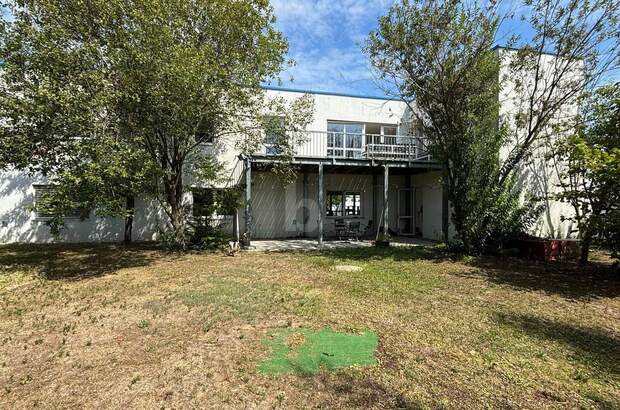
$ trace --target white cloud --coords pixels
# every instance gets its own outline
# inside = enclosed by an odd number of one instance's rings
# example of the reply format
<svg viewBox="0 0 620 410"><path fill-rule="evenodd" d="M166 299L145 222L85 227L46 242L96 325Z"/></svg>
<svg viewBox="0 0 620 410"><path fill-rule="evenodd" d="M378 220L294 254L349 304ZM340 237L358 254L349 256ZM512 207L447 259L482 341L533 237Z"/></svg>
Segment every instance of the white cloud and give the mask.
<svg viewBox="0 0 620 410"><path fill-rule="evenodd" d="M368 1L350 0L274 0L272 4L277 18L277 26L289 40L290 48L289 54L298 64L283 74L284 85L312 89L343 92L357 92L364 93L377 90L373 83L366 56L362 53L360 47L370 30L374 28L378 17L387 11L393 0L372 0ZM292 84L286 81L291 74L295 79Z"/></svg>
<svg viewBox="0 0 620 410"><path fill-rule="evenodd" d="M342 36L347 36L351 39L357 39L360 34L366 35L369 24L374 24L378 16L385 12L393 1L381 0L362 1L358 0L274 0L272 3L278 20L277 25L282 30L291 38L311 39L316 40L342 40Z"/></svg>
<svg viewBox="0 0 620 410"><path fill-rule="evenodd" d="M315 49L293 54L293 58L297 61L297 65L285 71L282 77L286 85L317 90L341 92L350 92L365 88L373 82L366 58L356 49L346 49L332 48L328 50ZM293 83L287 82L289 76L293 76Z"/></svg>

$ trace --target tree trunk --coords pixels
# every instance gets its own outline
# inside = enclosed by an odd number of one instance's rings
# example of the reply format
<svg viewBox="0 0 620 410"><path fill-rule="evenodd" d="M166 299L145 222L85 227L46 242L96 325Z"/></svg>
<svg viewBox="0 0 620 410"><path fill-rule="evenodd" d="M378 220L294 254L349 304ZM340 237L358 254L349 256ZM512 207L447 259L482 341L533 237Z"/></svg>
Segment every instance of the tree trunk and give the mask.
<svg viewBox="0 0 620 410"><path fill-rule="evenodd" d="M184 218L184 214L180 203L177 203L172 209L172 218L171 222L174 233L175 240L177 245L184 248L185 246Z"/></svg>
<svg viewBox="0 0 620 410"><path fill-rule="evenodd" d="M453 206L453 213L454 217L452 221L459 238L462 242L463 250L466 254L470 254L472 250L471 249L471 241L467 230L465 226L465 213L461 205L460 201L456 200Z"/></svg>
<svg viewBox="0 0 620 410"><path fill-rule="evenodd" d="M579 262L581 265L585 265L588 261L589 256L589 252L592 240L592 235L589 229L584 233L581 243L580 255Z"/></svg>
<svg viewBox="0 0 620 410"><path fill-rule="evenodd" d="M132 233L133 223L135 208L135 197L132 195L128 195L126 198L126 208L127 214L125 218L124 241L125 244L128 244L132 242Z"/></svg>
<svg viewBox="0 0 620 410"><path fill-rule="evenodd" d="M170 221L173 231L176 245L184 249L186 244L185 231L185 216L183 206L183 192L182 169L182 163L180 162L173 165L172 168L170 177L165 180L168 206L170 206Z"/></svg>

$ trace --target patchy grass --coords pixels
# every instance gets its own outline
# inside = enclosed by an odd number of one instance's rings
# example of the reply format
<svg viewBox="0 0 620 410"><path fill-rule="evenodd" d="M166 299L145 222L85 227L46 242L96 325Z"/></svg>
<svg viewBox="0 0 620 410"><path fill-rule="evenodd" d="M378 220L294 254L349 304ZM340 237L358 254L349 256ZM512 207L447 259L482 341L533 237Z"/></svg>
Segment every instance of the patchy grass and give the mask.
<svg viewBox="0 0 620 410"><path fill-rule="evenodd" d="M566 264L537 264L509 258L451 258L434 248L350 249L304 253L248 253L233 257L216 254L169 254L149 246L27 246L0 246L0 408L62 407L121 408L251 407L320 408L615 408L620 406L620 292L619 279L599 264L584 268ZM281 336L287 354L298 355L313 335L325 328L354 335L369 330L378 336L377 366L323 369L315 374L262 374L257 368L272 356L272 346L262 342L268 335ZM335 269L343 264L362 268L348 273Z"/></svg>

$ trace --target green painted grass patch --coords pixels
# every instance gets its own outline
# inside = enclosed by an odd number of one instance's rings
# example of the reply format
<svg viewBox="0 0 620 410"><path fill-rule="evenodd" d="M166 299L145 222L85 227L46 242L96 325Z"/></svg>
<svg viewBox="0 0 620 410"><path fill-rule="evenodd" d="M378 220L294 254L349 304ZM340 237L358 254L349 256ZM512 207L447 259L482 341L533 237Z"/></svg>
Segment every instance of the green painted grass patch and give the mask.
<svg viewBox="0 0 620 410"><path fill-rule="evenodd" d="M258 365L258 372L274 374L283 373L317 373L323 367L331 370L356 365L368 366L377 364L375 353L378 343L378 337L375 332L367 331L361 334L352 334L336 332L328 328L318 331L307 329L277 329L268 333L265 344L271 348L272 355Z"/></svg>

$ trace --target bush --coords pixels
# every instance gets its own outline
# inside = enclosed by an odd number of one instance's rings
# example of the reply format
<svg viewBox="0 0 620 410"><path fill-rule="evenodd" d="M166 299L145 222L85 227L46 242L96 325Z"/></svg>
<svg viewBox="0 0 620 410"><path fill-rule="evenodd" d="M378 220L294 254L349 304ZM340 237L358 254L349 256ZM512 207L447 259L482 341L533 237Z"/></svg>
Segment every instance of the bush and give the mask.
<svg viewBox="0 0 620 410"><path fill-rule="evenodd" d="M160 242L164 248L175 251L198 250L206 250L223 249L227 247L228 243L231 238L219 228L210 224L210 220L201 218L187 223L185 231L185 241L181 244L176 238L173 230L169 228L160 230L159 234Z"/></svg>
<svg viewBox="0 0 620 410"><path fill-rule="evenodd" d="M515 239L521 237L538 218L543 210L543 206L535 198L522 204L515 176L510 177L502 184L497 182L496 169L492 169L489 177L481 176L478 181L472 177L469 185L463 190L466 194L463 201L460 223L457 223L457 235L454 239L449 241L448 246L450 250L476 255L488 253L498 253ZM488 167L494 168L497 166L489 163Z"/></svg>
<svg viewBox="0 0 620 410"><path fill-rule="evenodd" d="M227 247L228 243L231 238L219 228L211 225L208 220L206 221L201 221L194 226L189 236L189 246L194 249L223 249Z"/></svg>

